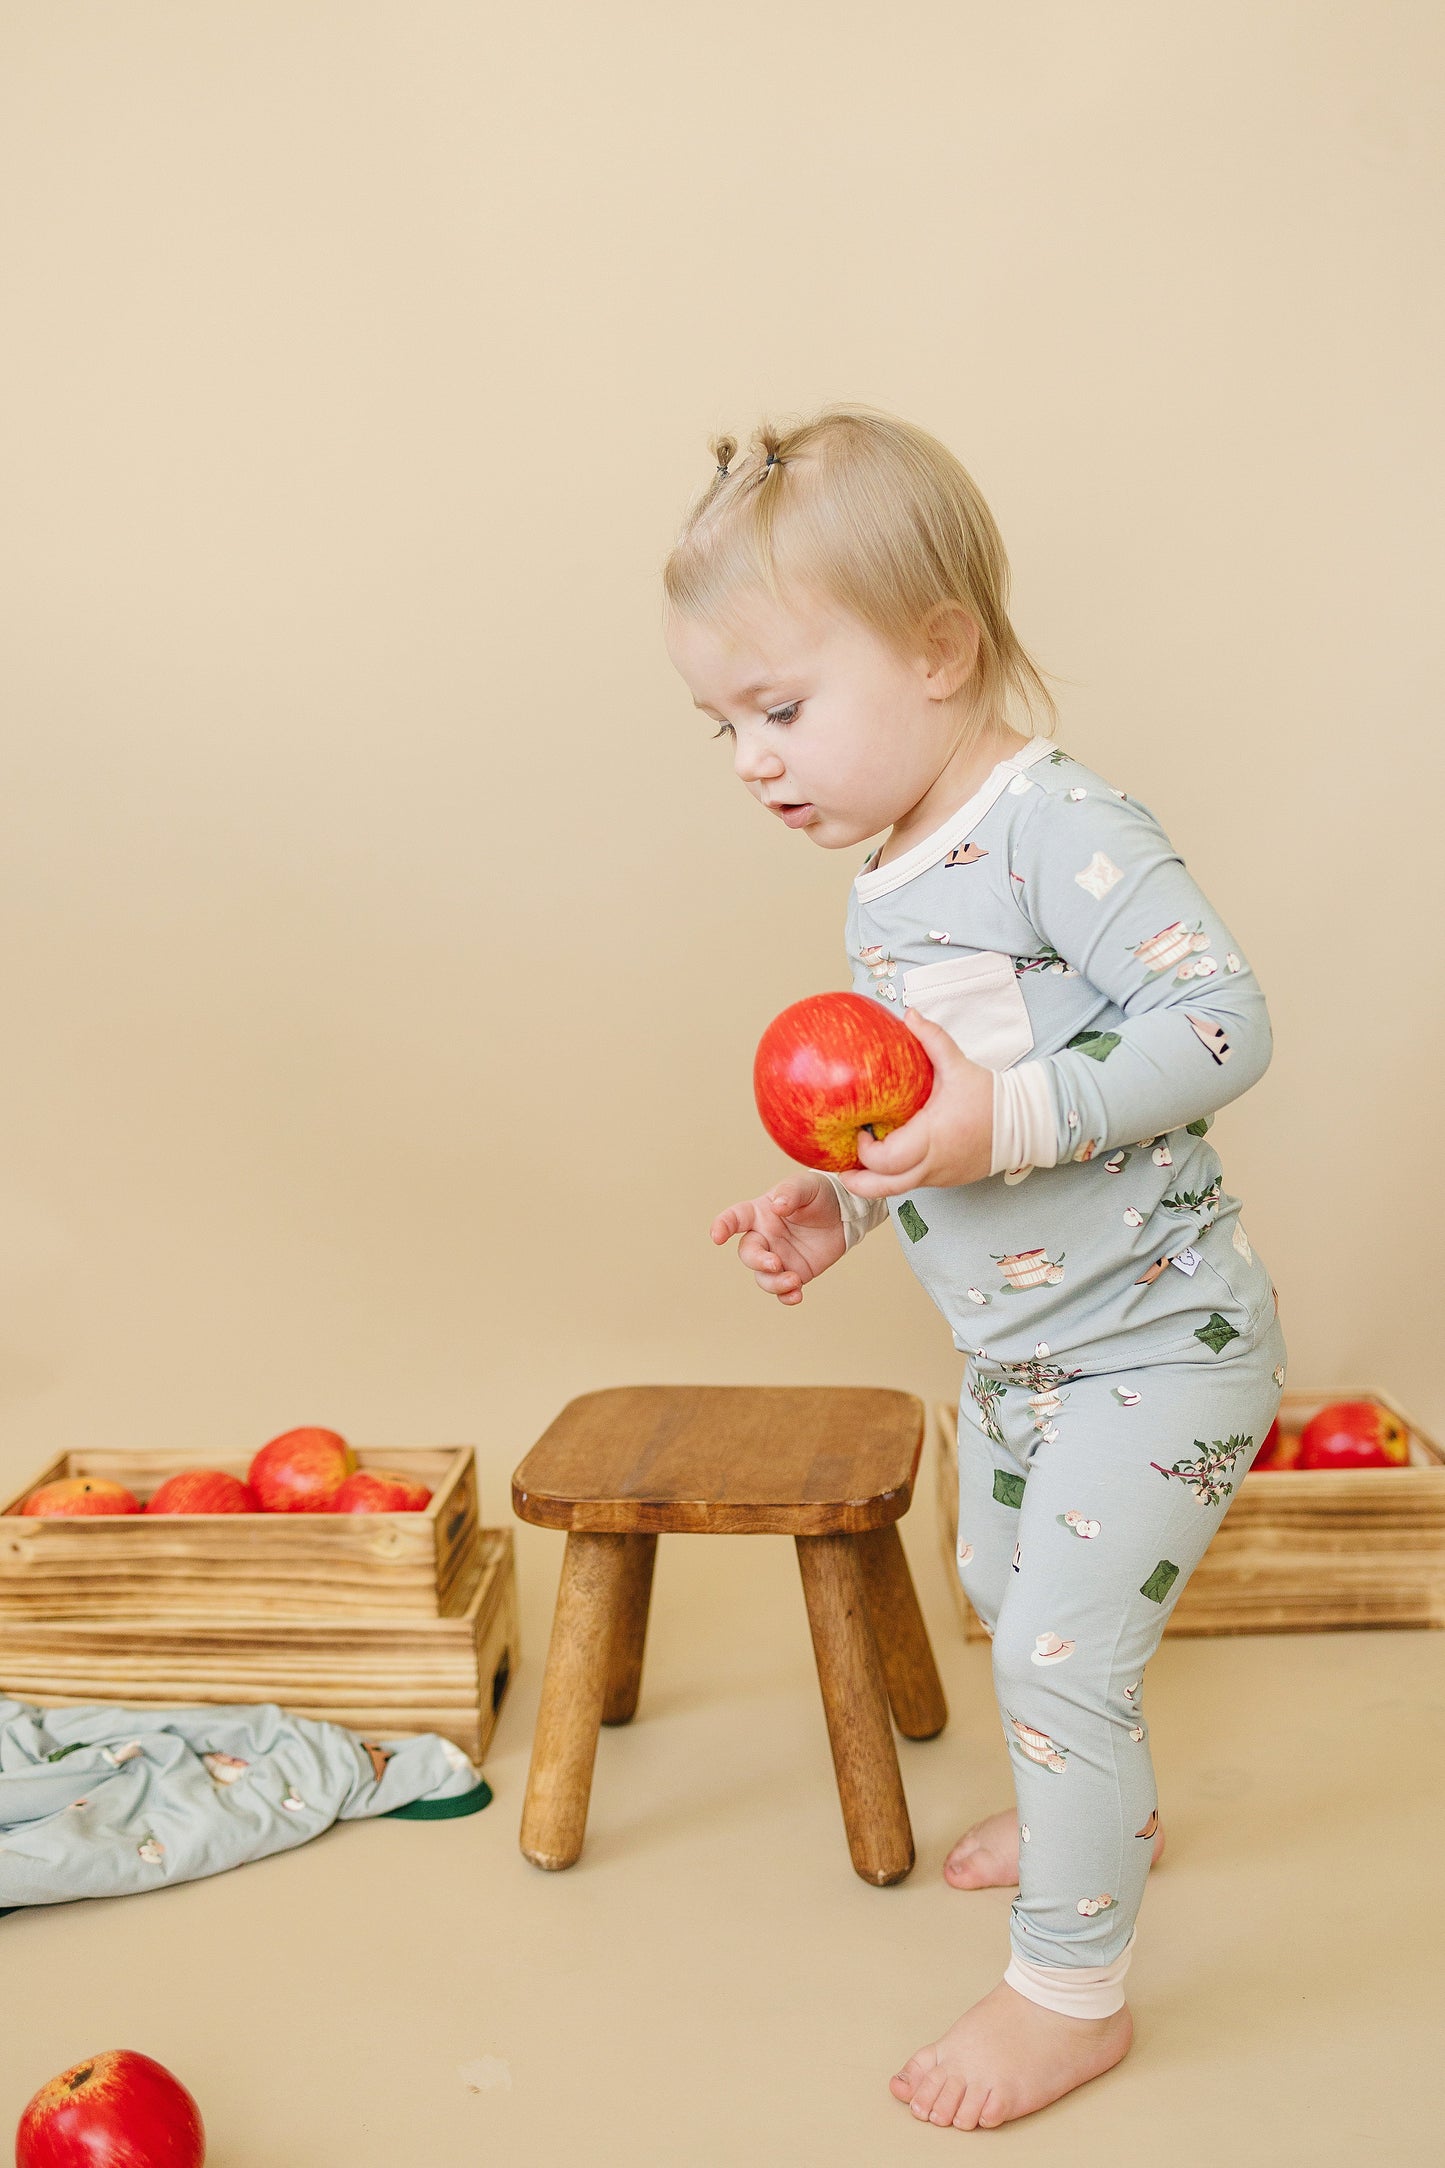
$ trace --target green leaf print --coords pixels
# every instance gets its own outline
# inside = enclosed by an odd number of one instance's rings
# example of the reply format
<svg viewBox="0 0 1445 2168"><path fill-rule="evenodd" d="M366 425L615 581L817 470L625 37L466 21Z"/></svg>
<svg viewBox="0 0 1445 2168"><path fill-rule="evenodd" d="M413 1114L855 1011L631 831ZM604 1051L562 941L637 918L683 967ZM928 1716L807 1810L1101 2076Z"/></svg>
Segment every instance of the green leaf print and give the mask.
<svg viewBox="0 0 1445 2168"><path fill-rule="evenodd" d="M45 1758L48 1764L58 1762L72 1754L81 1751L86 1742L75 1742L52 1751Z"/></svg>
<svg viewBox="0 0 1445 2168"><path fill-rule="evenodd" d="M1161 1200L1161 1208L1170 1210L1195 1212L1217 1206L1221 1197L1221 1182L1217 1179L1205 1189L1198 1191L1180 1190Z"/></svg>
<svg viewBox="0 0 1445 2168"><path fill-rule="evenodd" d="M1216 1311L1210 1317L1204 1326L1196 1329L1195 1336L1219 1354L1233 1338L1239 1336L1236 1328L1231 1325Z"/></svg>
<svg viewBox="0 0 1445 2168"><path fill-rule="evenodd" d="M916 1242L928 1233L928 1227L911 1199L905 1199L898 1209L898 1221L910 1240Z"/></svg>
<svg viewBox="0 0 1445 2168"><path fill-rule="evenodd" d="M993 1481L993 1496L996 1501L1010 1507L1021 1508L1025 1489L1025 1478L1003 1470L995 1470Z"/></svg>
<svg viewBox="0 0 1445 2168"><path fill-rule="evenodd" d="M1141 1588L1141 1593L1151 1600L1162 1603L1180 1573L1180 1567L1166 1559L1161 1560Z"/></svg>
<svg viewBox="0 0 1445 2168"><path fill-rule="evenodd" d="M1206 1135L1211 1124L1211 1117L1205 1116L1186 1124L1186 1133L1202 1137Z"/></svg>
<svg viewBox="0 0 1445 2168"><path fill-rule="evenodd" d="M1070 757L1063 748L1056 748L1049 754L1049 764L1058 765Z"/></svg>
<svg viewBox="0 0 1445 2168"><path fill-rule="evenodd" d="M1193 1491L1199 1503L1212 1506L1231 1496L1234 1486L1232 1480L1235 1460L1252 1451L1255 1442L1252 1436L1233 1433L1227 1441L1214 1440L1211 1445L1199 1439L1193 1441L1198 1451L1191 1457L1181 1456L1168 1468L1154 1460L1149 1464L1163 1475L1177 1478Z"/></svg>
<svg viewBox="0 0 1445 2168"><path fill-rule="evenodd" d="M1077 1034L1066 1043L1066 1050L1077 1050L1102 1063L1121 1042L1120 1034L1108 1031L1096 1032L1086 1030Z"/></svg>

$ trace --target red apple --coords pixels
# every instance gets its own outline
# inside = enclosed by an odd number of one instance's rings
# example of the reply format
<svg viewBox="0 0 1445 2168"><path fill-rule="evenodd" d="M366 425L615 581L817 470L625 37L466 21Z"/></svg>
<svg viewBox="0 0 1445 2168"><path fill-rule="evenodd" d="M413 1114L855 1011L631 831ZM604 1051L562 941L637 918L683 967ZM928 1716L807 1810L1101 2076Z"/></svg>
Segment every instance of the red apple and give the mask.
<svg viewBox="0 0 1445 2168"><path fill-rule="evenodd" d="M83 1517L140 1513L142 1509L136 1497L120 1483L97 1477L80 1477L58 1480L42 1486L27 1497L20 1508L22 1516L65 1517Z"/></svg>
<svg viewBox="0 0 1445 2168"><path fill-rule="evenodd" d="M348 1476L334 1496L330 1510L337 1513L415 1512L423 1511L432 1499L430 1489L393 1470L359 1469Z"/></svg>
<svg viewBox="0 0 1445 2168"><path fill-rule="evenodd" d="M1248 1472L1286 1472L1298 1466L1301 1439L1297 1433L1281 1433L1277 1418L1272 1424Z"/></svg>
<svg viewBox="0 0 1445 2168"><path fill-rule="evenodd" d="M145 1511L150 1514L232 1514L257 1513L262 1510L256 1492L235 1475L222 1471L202 1468L179 1472L162 1483L146 1504Z"/></svg>
<svg viewBox="0 0 1445 2168"><path fill-rule="evenodd" d="M753 1067L755 1098L765 1129L786 1154L805 1166L840 1172L858 1168L857 1138L863 1128L879 1139L914 1115L930 1096L933 1068L918 1038L876 1000L848 992L811 996L786 1008L768 1026L759 1042Z"/></svg>
<svg viewBox="0 0 1445 2168"><path fill-rule="evenodd" d="M1302 1469L1323 1469L1397 1466L1409 1463L1408 1432L1388 1410L1371 1401L1334 1403L1321 1410L1303 1426L1298 1466Z"/></svg>
<svg viewBox="0 0 1445 2168"><path fill-rule="evenodd" d="M357 1467L356 1456L342 1436L332 1430L304 1426L277 1436L259 1450L249 1468L249 1481L265 1512L326 1512L345 1478Z"/></svg>
<svg viewBox="0 0 1445 2168"><path fill-rule="evenodd" d="M197 2104L185 2087L163 2066L143 2054L122 2050L94 2056L51 2079L32 2099L22 2115L16 2137L15 2168L204 2168L205 2133Z"/></svg>

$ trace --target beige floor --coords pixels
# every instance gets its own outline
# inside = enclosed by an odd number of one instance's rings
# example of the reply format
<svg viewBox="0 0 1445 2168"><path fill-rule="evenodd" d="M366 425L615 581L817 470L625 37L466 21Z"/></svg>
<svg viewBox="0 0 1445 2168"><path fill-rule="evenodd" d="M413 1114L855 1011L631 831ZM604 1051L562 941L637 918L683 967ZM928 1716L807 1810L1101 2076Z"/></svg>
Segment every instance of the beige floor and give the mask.
<svg viewBox="0 0 1445 2168"><path fill-rule="evenodd" d="M652 2168L877 2168L987 2148L1020 2163L1142 2160L1190 2168L1437 2162L1445 2151L1441 1944L1445 1914L1445 1633L1350 1634L1165 1643L1146 1690L1171 1852L1151 1884L1132 1981L1137 2043L1125 2065L1043 2114L993 2133L920 2129L886 2092L888 2073L999 1976L1010 1893L952 1894L938 1878L943 1849L967 1820L1009 1797L984 1648L960 1640L924 1494L904 1529L953 1709L940 1739L901 1747L920 1860L906 1885L867 1889L847 1863L792 1548L783 1539L675 1539L661 1546L643 1699L634 1726L601 1737L588 1845L574 1871L546 1877L521 1860L515 1837L561 1538L521 1531L524 1660L487 1767L497 1800L465 1824L350 1826L289 1856L172 1892L0 1922L10 1992L0 2046L3 2115L14 2114L38 2079L105 2044L140 2046L180 2071L201 2099L212 2134L212 2168L463 2168L463 2164Z"/></svg>

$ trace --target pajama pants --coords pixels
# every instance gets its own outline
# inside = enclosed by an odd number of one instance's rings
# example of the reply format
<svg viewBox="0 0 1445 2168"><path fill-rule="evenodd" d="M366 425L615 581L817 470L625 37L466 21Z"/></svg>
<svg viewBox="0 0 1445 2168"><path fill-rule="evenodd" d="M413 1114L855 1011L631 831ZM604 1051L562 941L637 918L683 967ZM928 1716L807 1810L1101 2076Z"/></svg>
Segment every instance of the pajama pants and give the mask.
<svg viewBox="0 0 1445 2168"><path fill-rule="evenodd" d="M1125 1999L1117 1986L1101 2008L1092 1968L1126 1966L1158 1824L1157 1795L1142 1701L1144 1672L1175 1604L1237 1491L1278 1409L1286 1349L1276 1316L1247 1342L1120 1371L1070 1377L1054 1365L968 1363L960 1402L958 1568L963 1587L992 1637L993 1676L1014 1775L1021 1830L1019 1896L1011 1911L1011 1944L1021 1977L1032 1967L1077 1968L1078 1995L1038 1992L1033 1999L1099 2016Z"/></svg>

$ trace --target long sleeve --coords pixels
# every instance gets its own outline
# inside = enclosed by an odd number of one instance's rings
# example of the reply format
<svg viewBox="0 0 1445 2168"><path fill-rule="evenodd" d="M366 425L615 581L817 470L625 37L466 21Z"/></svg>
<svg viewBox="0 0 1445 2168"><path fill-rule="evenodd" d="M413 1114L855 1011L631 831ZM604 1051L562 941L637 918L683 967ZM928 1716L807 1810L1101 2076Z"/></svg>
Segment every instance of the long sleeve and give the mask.
<svg viewBox="0 0 1445 2168"><path fill-rule="evenodd" d="M825 1179L832 1185L839 1202L845 1238L845 1253L888 1217L886 1198L865 1199L856 1196L845 1188L835 1175L823 1169Z"/></svg>
<svg viewBox="0 0 1445 2168"><path fill-rule="evenodd" d="M1040 790L1017 836L1010 868L1016 903L1042 940L1099 992L1098 1015L1060 1051L1016 1066L1010 1102L1037 1164L1056 1164L1143 1140L1203 1118L1244 1093L1265 1071L1273 1048L1266 1002L1253 972L1153 815L1137 801L1097 790L1057 795Z"/></svg>

